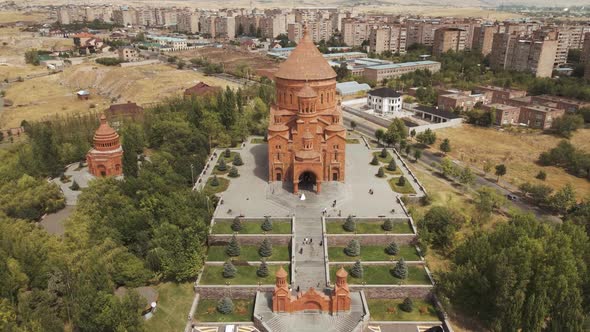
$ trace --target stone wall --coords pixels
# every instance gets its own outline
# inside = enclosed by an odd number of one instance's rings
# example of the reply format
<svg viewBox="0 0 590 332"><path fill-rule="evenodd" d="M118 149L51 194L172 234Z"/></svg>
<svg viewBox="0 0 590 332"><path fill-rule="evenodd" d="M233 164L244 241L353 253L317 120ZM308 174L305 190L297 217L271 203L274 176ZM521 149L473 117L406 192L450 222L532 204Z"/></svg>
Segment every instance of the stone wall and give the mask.
<svg viewBox="0 0 590 332"><path fill-rule="evenodd" d="M266 238L274 245L290 245L292 237L291 235L280 235L270 234L266 235L258 234L249 235L236 235L237 240L240 245L260 245L262 241ZM230 241L233 235L208 234L208 246L219 245L227 245Z"/></svg>
<svg viewBox="0 0 590 332"><path fill-rule="evenodd" d="M394 240L398 245L413 244L416 236L413 234L355 234L348 235L345 234L341 235L327 235L328 246L346 246L352 239L356 239L360 241L361 246L366 245L381 245L386 246Z"/></svg>
<svg viewBox="0 0 590 332"><path fill-rule="evenodd" d="M274 285L268 285L256 286L199 286L195 287L195 291L200 294L200 298L205 299L219 299L224 296L228 296L234 299L254 299L257 291L268 292L272 292L274 289Z"/></svg>

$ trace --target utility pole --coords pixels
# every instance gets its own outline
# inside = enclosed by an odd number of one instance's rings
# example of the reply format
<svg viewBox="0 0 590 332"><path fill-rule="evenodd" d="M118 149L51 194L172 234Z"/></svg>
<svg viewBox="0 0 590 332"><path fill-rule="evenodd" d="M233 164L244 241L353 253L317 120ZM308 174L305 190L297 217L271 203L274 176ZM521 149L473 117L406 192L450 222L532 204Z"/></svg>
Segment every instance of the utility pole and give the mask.
<svg viewBox="0 0 590 332"><path fill-rule="evenodd" d="M193 164L192 163L190 164L191 172L192 186L196 185L195 184L194 175L193 167Z"/></svg>

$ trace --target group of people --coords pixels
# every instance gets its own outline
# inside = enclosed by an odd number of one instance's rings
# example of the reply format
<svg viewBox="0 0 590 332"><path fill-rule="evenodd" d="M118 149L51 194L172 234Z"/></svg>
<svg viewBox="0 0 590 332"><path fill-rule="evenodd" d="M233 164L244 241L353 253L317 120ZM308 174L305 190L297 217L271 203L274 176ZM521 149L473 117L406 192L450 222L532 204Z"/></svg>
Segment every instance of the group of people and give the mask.
<svg viewBox="0 0 590 332"><path fill-rule="evenodd" d="M305 237L302 243L303 245L312 244L313 239L311 238L309 238ZM304 253L303 252L303 247L301 247L299 251L300 254ZM319 246L321 246L323 245L323 241L320 241L319 244Z"/></svg>

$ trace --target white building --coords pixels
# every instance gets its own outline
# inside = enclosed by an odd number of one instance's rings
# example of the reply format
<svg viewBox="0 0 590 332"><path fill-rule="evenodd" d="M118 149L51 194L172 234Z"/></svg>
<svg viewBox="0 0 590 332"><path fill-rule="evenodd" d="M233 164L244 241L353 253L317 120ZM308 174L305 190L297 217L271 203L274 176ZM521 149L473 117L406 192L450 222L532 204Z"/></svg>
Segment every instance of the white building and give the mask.
<svg viewBox="0 0 590 332"><path fill-rule="evenodd" d="M368 92L367 103L369 108L374 110L376 112L384 114L392 114L395 112L402 112L402 95L391 89L387 88L380 88Z"/></svg>

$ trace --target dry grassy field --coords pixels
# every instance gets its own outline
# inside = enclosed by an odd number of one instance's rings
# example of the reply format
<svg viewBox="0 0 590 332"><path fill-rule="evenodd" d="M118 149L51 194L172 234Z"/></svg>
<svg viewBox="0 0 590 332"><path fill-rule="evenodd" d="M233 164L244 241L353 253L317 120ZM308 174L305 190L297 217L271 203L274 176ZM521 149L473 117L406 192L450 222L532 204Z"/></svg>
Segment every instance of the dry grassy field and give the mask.
<svg viewBox="0 0 590 332"><path fill-rule="evenodd" d="M214 63L219 63L223 64L226 72L234 72L239 65L248 65L252 70L261 69L270 69L278 67L279 63L271 59L264 55L251 53L246 51L231 49L208 47L198 49L176 52L173 54L186 60L203 57Z"/></svg>
<svg viewBox="0 0 590 332"><path fill-rule="evenodd" d="M217 78L205 76L200 73L189 70L178 70L173 67L165 65L154 65L125 68L117 67L109 67L87 63L68 68L62 73L33 79L11 85L6 91L6 97L14 102L14 106L7 108L0 116L0 128L18 126L22 120L38 120L48 116L68 114L90 111L90 105L95 103L97 111L107 108L111 101L118 102L134 101L141 104L157 102L169 97L180 94L185 89L201 81L212 85L236 87L238 85ZM87 89L91 91L91 101L78 101L74 93L80 89Z"/></svg>
<svg viewBox="0 0 590 332"><path fill-rule="evenodd" d="M14 22L23 21L42 22L47 20L49 17L48 13L36 12L9 11L0 11L0 24L10 23Z"/></svg>
<svg viewBox="0 0 590 332"><path fill-rule="evenodd" d="M536 164L539 154L555 147L561 139L555 136L542 134L538 132L530 133L514 133L492 129L477 127L469 125L464 125L459 128L447 128L436 132L438 140L434 148L437 149L442 139L449 138L452 148L451 157L481 169L486 160L494 165L504 163L507 167L507 174L502 178L516 186L524 182L542 182L534 177L542 168L547 174L547 179L543 182L555 189L561 188L565 183L572 183L576 189L579 198L589 197L590 193L590 181L576 177L557 167L542 167ZM590 129L583 129L577 131L570 141L580 149L590 152Z"/></svg>

